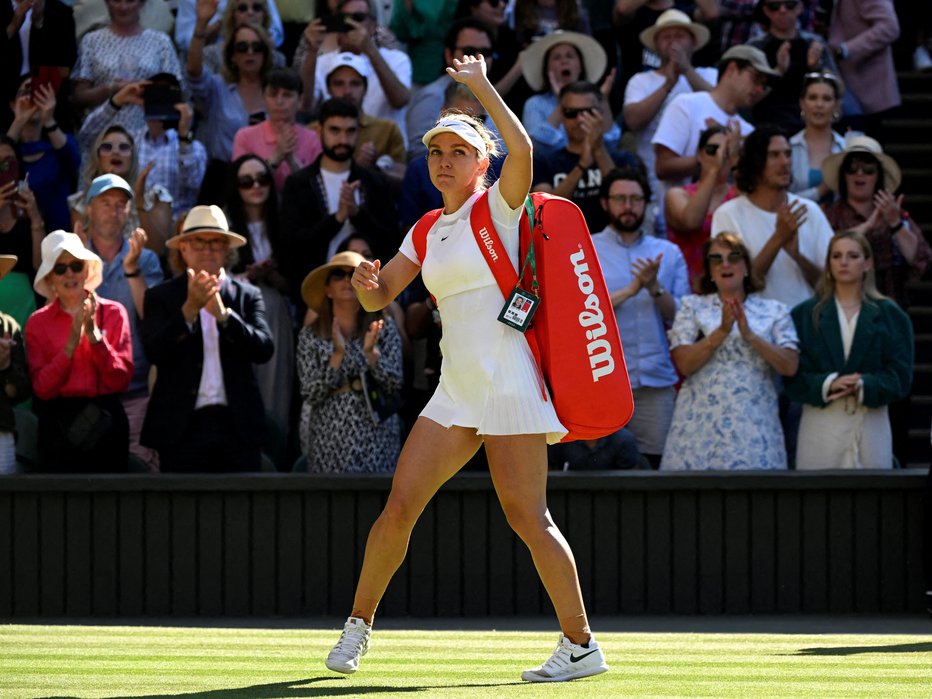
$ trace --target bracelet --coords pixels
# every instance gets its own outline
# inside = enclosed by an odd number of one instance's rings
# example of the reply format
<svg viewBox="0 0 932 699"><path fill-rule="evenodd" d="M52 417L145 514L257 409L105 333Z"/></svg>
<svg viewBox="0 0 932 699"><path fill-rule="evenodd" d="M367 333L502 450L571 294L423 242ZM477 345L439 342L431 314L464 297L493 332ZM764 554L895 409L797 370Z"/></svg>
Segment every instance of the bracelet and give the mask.
<svg viewBox="0 0 932 699"><path fill-rule="evenodd" d="M116 104L113 98L113 96L108 97L108 101L110 105L114 110L118 111L122 109L122 106Z"/></svg>
<svg viewBox="0 0 932 699"><path fill-rule="evenodd" d="M41 134L46 135L52 133L60 128L58 122L54 122L49 126L43 126L41 130Z"/></svg>
<svg viewBox="0 0 932 699"><path fill-rule="evenodd" d="M124 268L124 277L129 278L135 278L140 276L141 275L141 271L138 267L134 272L127 272Z"/></svg>
<svg viewBox="0 0 932 699"><path fill-rule="evenodd" d="M889 227L890 233L896 233L900 231L904 227L905 223L905 219L901 219L894 225Z"/></svg>

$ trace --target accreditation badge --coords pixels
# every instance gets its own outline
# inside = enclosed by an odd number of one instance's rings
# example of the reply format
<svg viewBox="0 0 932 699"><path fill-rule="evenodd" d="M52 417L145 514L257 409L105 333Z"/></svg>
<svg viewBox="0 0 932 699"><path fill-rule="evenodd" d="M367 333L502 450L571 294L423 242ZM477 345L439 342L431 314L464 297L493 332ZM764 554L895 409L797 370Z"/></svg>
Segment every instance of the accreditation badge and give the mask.
<svg viewBox="0 0 932 699"><path fill-rule="evenodd" d="M515 286L507 299L498 317L499 321L522 332L526 331L540 303L540 298L534 294Z"/></svg>

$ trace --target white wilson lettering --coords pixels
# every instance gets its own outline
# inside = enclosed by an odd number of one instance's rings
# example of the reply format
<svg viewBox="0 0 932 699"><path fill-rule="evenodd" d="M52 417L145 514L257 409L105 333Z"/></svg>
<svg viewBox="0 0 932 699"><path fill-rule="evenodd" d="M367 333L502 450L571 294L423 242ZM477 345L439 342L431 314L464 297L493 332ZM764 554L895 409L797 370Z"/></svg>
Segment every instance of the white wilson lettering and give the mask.
<svg viewBox="0 0 932 699"><path fill-rule="evenodd" d="M484 227L479 230L480 238L481 238L489 256L490 256L493 261L498 261L498 256L494 248L494 244L489 235L488 229Z"/></svg>
<svg viewBox="0 0 932 699"><path fill-rule="evenodd" d="M587 349L593 381L598 382L601 377L609 375L614 371L615 363L611 353L611 344L603 338L607 331L604 321L604 316L599 304L599 297L594 293L594 281L589 273L589 266L585 258L585 253L580 245L579 251L570 255L569 259L574 269L580 291L585 297L583 304L586 309L580 312L578 316L578 321L581 327L586 329L585 334L588 340Z"/></svg>

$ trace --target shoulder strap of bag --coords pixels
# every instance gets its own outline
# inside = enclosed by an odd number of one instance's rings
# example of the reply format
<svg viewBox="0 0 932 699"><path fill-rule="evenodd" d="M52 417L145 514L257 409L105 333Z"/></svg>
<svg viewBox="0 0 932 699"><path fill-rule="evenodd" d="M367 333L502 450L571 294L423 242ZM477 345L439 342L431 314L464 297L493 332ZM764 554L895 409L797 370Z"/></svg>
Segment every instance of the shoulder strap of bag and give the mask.
<svg viewBox="0 0 932 699"><path fill-rule="evenodd" d="M438 208L424 214L415 225L412 234L412 239L419 262L422 265L426 254L426 239L432 227L442 213L442 209Z"/></svg>

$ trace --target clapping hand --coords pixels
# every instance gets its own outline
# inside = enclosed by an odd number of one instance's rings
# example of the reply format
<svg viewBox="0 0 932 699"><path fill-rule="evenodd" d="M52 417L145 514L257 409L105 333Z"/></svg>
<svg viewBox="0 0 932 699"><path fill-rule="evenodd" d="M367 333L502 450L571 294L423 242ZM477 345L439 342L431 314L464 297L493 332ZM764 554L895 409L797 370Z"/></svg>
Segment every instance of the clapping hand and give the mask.
<svg viewBox="0 0 932 699"><path fill-rule="evenodd" d="M83 322L84 332L91 344L96 344L102 340L102 335L97 324L97 303L95 293L90 293L83 303L82 309L83 311ZM79 312L78 316L82 316Z"/></svg>
<svg viewBox="0 0 932 699"><path fill-rule="evenodd" d="M364 337L363 346L363 351L370 366L377 363L381 355L380 351L377 346L377 341L382 331L384 325L384 321L380 319L372 322L369 327Z"/></svg>
<svg viewBox="0 0 932 699"><path fill-rule="evenodd" d="M895 198L888 190L881 189L875 193L873 201L876 210L879 211L885 223L889 227L894 227L902 218L902 205L904 198L902 194Z"/></svg>
<svg viewBox="0 0 932 699"><path fill-rule="evenodd" d="M743 304L740 299L735 298L725 302L731 306L733 316L738 326L741 337L746 341L750 342L756 334L750 328Z"/></svg>
<svg viewBox="0 0 932 699"><path fill-rule="evenodd" d="M637 278L640 287L647 289L649 293L653 293L656 289L657 285L657 276L663 255L661 253L655 258L639 258L633 264L631 270L633 276Z"/></svg>
<svg viewBox="0 0 932 699"><path fill-rule="evenodd" d="M137 227L130 236L128 240L129 250L123 261L123 265L124 273L131 274L138 273L139 269L139 259L147 241L147 236L144 229Z"/></svg>
<svg viewBox="0 0 932 699"><path fill-rule="evenodd" d="M802 201L797 201L794 207L788 201L784 201L778 208L776 214L776 227L775 232L783 247L792 246L800 227L807 219L807 209L805 205Z"/></svg>
<svg viewBox="0 0 932 699"><path fill-rule="evenodd" d="M335 355L342 355L345 353L346 345L346 340L342 333L339 322L335 317L332 323L331 332Z"/></svg>
<svg viewBox="0 0 932 699"><path fill-rule="evenodd" d="M734 307L730 301L726 300L722 302L722 307L720 328L726 336L729 335L735 323L736 318Z"/></svg>
<svg viewBox="0 0 932 699"><path fill-rule="evenodd" d="M337 212L334 215L338 222L345 222L347 218L352 218L356 216L358 212L358 207L356 203L356 191L359 187L360 183L358 180L353 182L344 182L341 186Z"/></svg>

